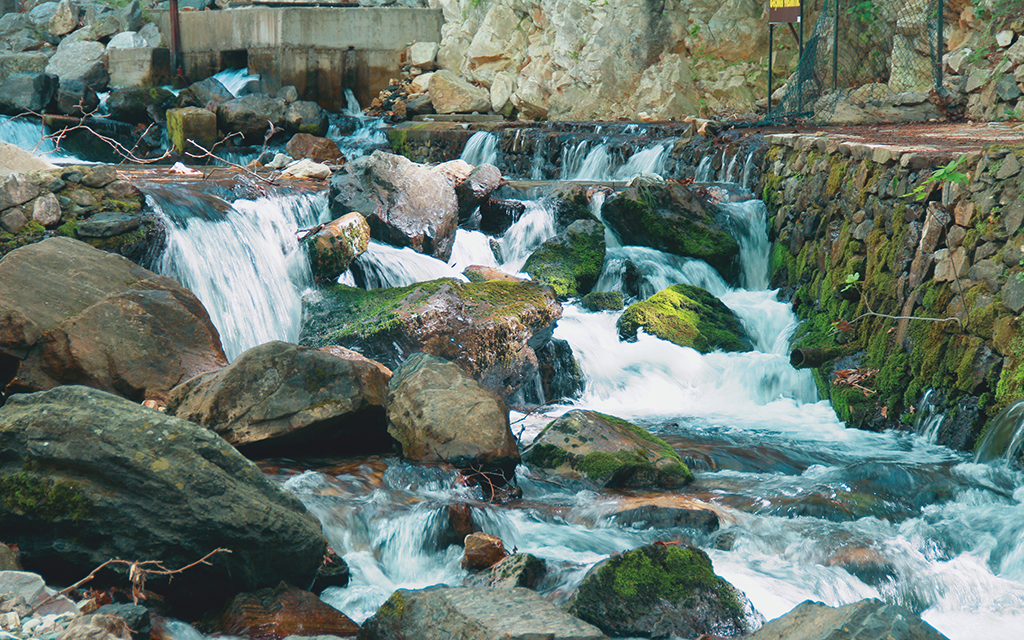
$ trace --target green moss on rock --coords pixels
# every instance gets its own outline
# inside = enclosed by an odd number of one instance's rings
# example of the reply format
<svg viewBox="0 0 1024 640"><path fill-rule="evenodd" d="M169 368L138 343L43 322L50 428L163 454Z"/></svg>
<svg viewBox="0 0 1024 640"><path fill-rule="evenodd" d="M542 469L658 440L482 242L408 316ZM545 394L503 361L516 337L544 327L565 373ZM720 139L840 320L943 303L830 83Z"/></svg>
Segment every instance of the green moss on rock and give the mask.
<svg viewBox="0 0 1024 640"><path fill-rule="evenodd" d="M578 296L588 292L596 282L602 270L605 254L604 227L600 223L588 220L580 220L571 224L564 233L543 243L527 260L523 268L536 281L552 287L560 299Z"/></svg>
<svg viewBox="0 0 1024 640"><path fill-rule="evenodd" d="M719 349L725 351L749 351L751 346L736 315L709 292L691 285L677 284L627 308L618 321L618 329L621 340L636 340L637 331L642 328L648 333L681 346L691 347L703 353Z"/></svg>
<svg viewBox="0 0 1024 640"><path fill-rule="evenodd" d="M585 295L580 301L580 306L588 310L593 312L609 310L614 311L621 310L623 306L623 296L621 292L592 292Z"/></svg>
<svg viewBox="0 0 1024 640"><path fill-rule="evenodd" d="M81 492L71 482L55 480L32 473L24 471L0 479L0 513L18 516L28 516L48 521L68 519L75 520L86 517L89 511L89 502Z"/></svg>

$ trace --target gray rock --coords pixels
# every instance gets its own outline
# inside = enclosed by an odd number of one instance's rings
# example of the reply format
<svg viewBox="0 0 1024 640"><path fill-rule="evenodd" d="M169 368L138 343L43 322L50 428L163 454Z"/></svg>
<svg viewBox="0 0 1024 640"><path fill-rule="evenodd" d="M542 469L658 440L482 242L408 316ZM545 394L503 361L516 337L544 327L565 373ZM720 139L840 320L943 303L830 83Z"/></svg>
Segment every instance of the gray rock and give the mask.
<svg viewBox="0 0 1024 640"><path fill-rule="evenodd" d="M46 73L19 73L8 76L0 85L0 112L12 115L22 114L26 112L41 113L50 102L57 90L57 82L55 77Z"/></svg>
<svg viewBox="0 0 1024 640"><path fill-rule="evenodd" d="M452 185L445 177L404 157L376 150L364 163L356 163L348 172L336 174L332 179L332 207L339 216L355 210L367 217L374 238L396 246L409 246L418 252L431 255L445 262L450 257L458 221L458 202Z"/></svg>
<svg viewBox="0 0 1024 640"><path fill-rule="evenodd" d="M354 259L367 250L370 237L370 229L363 216L355 211L328 224L320 231L307 240L307 245L314 277L318 281L328 283L335 282L342 273L348 269Z"/></svg>
<svg viewBox="0 0 1024 640"><path fill-rule="evenodd" d="M499 169L491 164L485 163L473 168L467 179L456 185L455 189L459 204L460 221L468 219L475 209L481 205L488 197L496 189L502 184L502 175Z"/></svg>
<svg viewBox="0 0 1024 640"><path fill-rule="evenodd" d="M530 554L516 554L504 558L486 570L469 576L464 582L464 586L489 587L510 590L517 587L534 589L547 572L545 561Z"/></svg>
<svg viewBox="0 0 1024 640"><path fill-rule="evenodd" d="M866 241L869 234L874 229L874 224L873 220L864 220L853 229L852 236L854 239L862 242Z"/></svg>
<svg viewBox="0 0 1024 640"><path fill-rule="evenodd" d="M121 31L138 31L142 26L142 17L141 8L138 0L132 0L130 3L117 12L117 17Z"/></svg>
<svg viewBox="0 0 1024 640"><path fill-rule="evenodd" d="M247 95L242 97L229 100L220 105L217 109L218 126L222 132L229 133L238 132L242 134L245 141L251 143L262 143L271 125L279 129L284 123L287 106L284 100L260 95Z"/></svg>
<svg viewBox="0 0 1024 640"><path fill-rule="evenodd" d="M148 40L134 31L124 31L113 36L107 44L107 49L124 48L143 48L149 46Z"/></svg>
<svg viewBox="0 0 1024 640"><path fill-rule="evenodd" d="M1015 100L1022 95L1022 93L1013 74L1004 74L996 83L996 92L1000 99L1004 101L1010 101Z"/></svg>
<svg viewBox="0 0 1024 640"><path fill-rule="evenodd" d="M1000 287L1000 282L1005 270L1004 266L1000 262L990 259L986 259L978 262L971 266L968 272L968 276L971 280L984 282L989 291L993 293L997 292Z"/></svg>
<svg viewBox="0 0 1024 640"><path fill-rule="evenodd" d="M81 173L80 183L88 187L95 188L102 188L106 186L117 179L116 168L112 165L90 165L78 167Z"/></svg>
<svg viewBox="0 0 1024 640"><path fill-rule="evenodd" d="M320 137L325 136L329 128L328 115L316 102L308 101L290 101L284 114L284 122L286 131L290 133L304 133ZM288 102L287 98L280 98Z"/></svg>
<svg viewBox="0 0 1024 640"><path fill-rule="evenodd" d="M99 615L110 615L119 617L123 620L131 631L131 637L135 640L148 640L150 636L151 622L150 612L146 607L135 604L109 604L100 607L95 613Z"/></svg>
<svg viewBox="0 0 1024 640"><path fill-rule="evenodd" d="M31 51L33 52L9 53L0 53L0 82L15 73L43 73L53 52L47 52Z"/></svg>
<svg viewBox="0 0 1024 640"><path fill-rule="evenodd" d="M96 214L85 220L78 223L77 233L80 237L99 238L107 238L131 231L140 227L142 223L141 217L115 212L105 212Z"/></svg>
<svg viewBox="0 0 1024 640"><path fill-rule="evenodd" d="M164 122L167 109L175 100L174 94L168 90L161 87L142 87L138 88L116 89L111 91L106 104L108 112L111 118L132 124L144 124L153 122L155 117Z"/></svg>
<svg viewBox="0 0 1024 640"><path fill-rule="evenodd" d="M805 601L787 614L768 623L746 640L834 640L840 638L855 638L859 640L949 640L911 611L901 606L886 604L874 598L835 608L817 602Z"/></svg>
<svg viewBox="0 0 1024 640"><path fill-rule="evenodd" d="M39 29L47 29L50 21L58 10L58 2L45 2L36 6L28 12L28 19L31 25Z"/></svg>
<svg viewBox="0 0 1024 640"><path fill-rule="evenodd" d="M276 97L284 100L289 104L290 104L299 100L299 95L296 87L289 85L280 88L277 92Z"/></svg>
<svg viewBox="0 0 1024 640"><path fill-rule="evenodd" d="M144 38L147 42L147 46L155 48L161 46L163 38L158 27L155 23L150 22L145 24L138 30L138 34Z"/></svg>
<svg viewBox="0 0 1024 640"><path fill-rule="evenodd" d="M606 636L598 629L562 611L534 591L519 587L510 590L490 588L450 587L439 585L420 590L399 589L364 625L360 633L361 640L399 640L407 637L422 640L449 640L453 638L471 638L478 640L605 640Z"/></svg>
<svg viewBox="0 0 1024 640"><path fill-rule="evenodd" d="M326 352L281 342L272 342L249 349L223 369L191 379L173 390L168 403L168 413L210 428L245 452L262 451L279 455L285 450L306 449L319 455L329 454L348 455L366 451L387 452L393 443L386 432L384 409L389 379L373 361L345 359Z"/></svg>
<svg viewBox="0 0 1024 640"><path fill-rule="evenodd" d="M1002 289L1002 300L1004 305L1014 313L1019 313L1024 307L1024 278L1015 275L1007 279Z"/></svg>
<svg viewBox="0 0 1024 640"><path fill-rule="evenodd" d="M388 432L399 442L403 457L414 461L432 463L447 462L464 469L473 468L500 473L507 479L514 478L514 470L520 459L516 441L510 430L507 405L498 394L482 386L467 375L455 363L420 352L412 355L394 372L387 400Z"/></svg>
<svg viewBox="0 0 1024 640"><path fill-rule="evenodd" d="M59 83L57 94L57 102L58 110L65 115L78 116L94 112L99 106L99 99L97 93L88 85L80 79L72 78Z"/></svg>
<svg viewBox="0 0 1024 640"><path fill-rule="evenodd" d="M0 539L19 543L26 563L60 581L75 580L109 558L159 559L169 568L182 567L221 547L234 551L213 556L209 564L180 573L168 582L151 575L145 587L164 595L172 606L205 611L232 593L275 585L282 580L308 585L322 561L326 546L320 526L297 499L278 488L254 465L209 430L102 391L78 386L63 386L49 391L13 396L0 410L0 477L63 493L63 501L46 507L14 505L0 520Z"/></svg>
<svg viewBox="0 0 1024 640"><path fill-rule="evenodd" d="M1007 180L1017 175L1021 170L1021 164L1014 153L1010 153L1004 157L1000 166L996 173L996 180Z"/></svg>
<svg viewBox="0 0 1024 640"><path fill-rule="evenodd" d="M83 41L69 43L65 41L61 43L56 52L47 65L46 72L58 76L61 82L71 79L79 79L97 91L105 91L109 82L109 74L106 68L106 47L99 42Z"/></svg>
<svg viewBox="0 0 1024 640"><path fill-rule="evenodd" d="M39 195L39 189L37 184L22 174L13 174L4 177L0 177L0 211L25 203L33 199Z"/></svg>
<svg viewBox="0 0 1024 640"><path fill-rule="evenodd" d="M34 200L32 211L32 219L45 227L51 228L57 225L61 219L61 208L57 197L50 192Z"/></svg>
<svg viewBox="0 0 1024 640"><path fill-rule="evenodd" d="M78 27L79 17L79 8L69 0L60 0L56 10L48 23L48 29L49 33L55 36L63 36L69 33Z"/></svg>
<svg viewBox="0 0 1024 640"><path fill-rule="evenodd" d="M9 233L15 234L19 233L24 226L28 222L29 218L21 208L16 207L0 212L0 228Z"/></svg>

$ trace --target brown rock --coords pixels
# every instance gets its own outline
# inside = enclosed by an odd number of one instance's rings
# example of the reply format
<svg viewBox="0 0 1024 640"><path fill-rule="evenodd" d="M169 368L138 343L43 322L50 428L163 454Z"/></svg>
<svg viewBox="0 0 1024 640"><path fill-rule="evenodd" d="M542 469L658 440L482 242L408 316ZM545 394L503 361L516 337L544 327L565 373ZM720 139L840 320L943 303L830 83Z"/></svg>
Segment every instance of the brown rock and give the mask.
<svg viewBox="0 0 1024 640"><path fill-rule="evenodd" d="M286 153L294 159L308 158L319 163L335 163L344 162L344 158L336 143L332 140L305 133L296 133L289 141L286 146Z"/></svg>
<svg viewBox="0 0 1024 640"><path fill-rule="evenodd" d="M32 213L33 220L46 227L52 227L57 225L61 219L61 210L59 202L56 197L52 193L48 193L38 198L33 202Z"/></svg>
<svg viewBox="0 0 1024 640"><path fill-rule="evenodd" d="M320 350L338 357L345 359L370 363L377 367L386 377L389 381L392 375L392 370L380 363L374 360L368 358L356 351L342 347L338 345L330 345L319 348Z"/></svg>
<svg viewBox="0 0 1024 640"><path fill-rule="evenodd" d="M11 380L8 391L36 391L64 384L84 384L139 401L149 397L164 399L171 388L185 379L227 365L217 332L203 306L192 293L173 280L148 271L122 257L95 249L71 238L52 238L14 250L0 261L0 352L10 359L0 358L0 380Z"/></svg>
<svg viewBox="0 0 1024 640"><path fill-rule="evenodd" d="M490 108L490 98L488 92L469 83L450 71L443 70L434 73L431 77L428 90L435 110L438 114L457 113L480 112L486 113Z"/></svg>
<svg viewBox="0 0 1024 640"><path fill-rule="evenodd" d="M17 553L11 548L5 544L0 543L0 571L21 571L22 567L18 559Z"/></svg>
<svg viewBox="0 0 1024 640"><path fill-rule="evenodd" d="M479 586L510 590L517 587L534 589L547 572L546 563L541 559L529 554L516 554L504 558L492 566L488 570L469 577L463 582L464 586Z"/></svg>
<svg viewBox="0 0 1024 640"><path fill-rule="evenodd" d="M239 594L230 602L220 619L220 631L225 634L245 636L254 640L279 640L290 635L312 636L317 635L330 635L346 637L355 636L359 631L359 626L344 614L323 602L313 593L301 590L282 582L277 588L263 589L256 592Z"/></svg>
<svg viewBox="0 0 1024 640"><path fill-rule="evenodd" d="M131 631L124 619L116 615L94 613L76 618L58 638L58 640L131 640L132 636Z"/></svg>
<svg viewBox="0 0 1024 640"><path fill-rule="evenodd" d="M501 561L508 555L501 540L494 536L484 533L474 533L466 536L464 543L465 549L462 565L465 569L472 571L480 571L491 567Z"/></svg>
<svg viewBox="0 0 1024 640"><path fill-rule="evenodd" d="M446 508L450 526L459 544L463 544L466 537L480 530L472 518L472 510L468 504L464 503L457 503L455 504L449 504Z"/></svg>
<svg viewBox="0 0 1024 640"><path fill-rule="evenodd" d="M318 232L310 238L307 243L313 275L318 282L331 283L347 270L354 259L367 250L371 234L369 225L364 217L358 212L352 212L327 224Z"/></svg>
<svg viewBox="0 0 1024 640"><path fill-rule="evenodd" d="M473 265L466 268L463 272L471 282L480 282L497 280L501 281L518 282L524 282L525 280L509 274L496 268L479 265Z"/></svg>

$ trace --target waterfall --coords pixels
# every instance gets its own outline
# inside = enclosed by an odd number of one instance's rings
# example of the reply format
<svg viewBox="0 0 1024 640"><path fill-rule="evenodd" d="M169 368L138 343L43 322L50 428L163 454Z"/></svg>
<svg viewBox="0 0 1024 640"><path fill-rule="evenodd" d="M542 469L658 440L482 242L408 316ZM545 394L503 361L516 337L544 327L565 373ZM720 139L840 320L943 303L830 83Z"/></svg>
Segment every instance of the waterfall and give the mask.
<svg viewBox="0 0 1024 640"><path fill-rule="evenodd" d="M331 126L326 137L334 141L346 159L350 160L371 154L373 150L386 147L388 142L386 131L387 124L383 118L377 118L364 115L352 89L345 88L346 106L341 115L355 120L356 124L355 131L347 135L342 134L336 125Z"/></svg>
<svg viewBox="0 0 1024 640"><path fill-rule="evenodd" d="M744 189L749 191L751 188L750 183L754 165L754 161L756 149L752 149L748 154L744 163L742 177L741 185Z"/></svg>
<svg viewBox="0 0 1024 640"><path fill-rule="evenodd" d="M252 347L274 340L297 342L302 318L302 292L313 283L305 249L297 243L296 231L329 220L329 212L325 195L306 195L261 198L255 201L239 200L231 203L181 184L171 186L147 184L142 186L149 204L167 223L167 247L157 266L160 273L177 279L200 299L218 330L226 354L230 360Z"/></svg>
<svg viewBox="0 0 1024 640"><path fill-rule="evenodd" d="M431 256L419 253L409 247L398 248L375 241L371 241L367 251L357 257L350 269L360 274L365 288L370 289L405 286L419 282L443 278L452 278L465 281L466 277L443 262Z"/></svg>
<svg viewBox="0 0 1024 640"><path fill-rule="evenodd" d="M975 462L999 461L1004 464L1010 464L1016 461L1024 452L1024 400L1019 400L1004 409L990 422L976 448Z"/></svg>
<svg viewBox="0 0 1024 640"><path fill-rule="evenodd" d="M26 117L13 118L5 116L0 116L0 142L7 142L55 164L93 164L93 162L80 159L58 149L52 140L44 137L48 132L41 122L34 121Z"/></svg>
<svg viewBox="0 0 1024 640"><path fill-rule="evenodd" d="M494 165L498 165L498 157L497 138L493 133L482 131L478 131L471 136L466 145L461 155L461 159L472 165L476 166L487 163Z"/></svg>
<svg viewBox="0 0 1024 640"><path fill-rule="evenodd" d="M707 183L712 181L713 167L713 155L706 155L701 159L695 172L695 176L694 181L700 183Z"/></svg>
<svg viewBox="0 0 1024 640"><path fill-rule="evenodd" d="M238 69L230 69L221 71L213 76L234 96L237 97L240 90L246 86L251 81L259 81L261 77L259 74L249 74L248 70L243 67Z"/></svg>

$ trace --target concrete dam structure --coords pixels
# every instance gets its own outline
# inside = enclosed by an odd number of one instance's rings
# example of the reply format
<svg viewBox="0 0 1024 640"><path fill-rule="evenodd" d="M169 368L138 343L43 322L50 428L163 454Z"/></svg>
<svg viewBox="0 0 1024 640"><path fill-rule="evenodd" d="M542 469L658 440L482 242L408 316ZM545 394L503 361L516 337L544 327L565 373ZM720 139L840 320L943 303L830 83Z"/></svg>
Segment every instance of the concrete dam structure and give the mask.
<svg viewBox="0 0 1024 640"><path fill-rule="evenodd" d="M249 7L219 11L184 11L179 14L182 56L185 73L194 82L226 69L247 67L251 73L261 74L264 92L273 93L282 86L294 85L302 99L316 101L326 109L336 112L345 106L344 88L352 89L362 105L366 105L400 72L401 58L408 45L416 41L440 42L443 11L427 9L340 7L291 7L283 8ZM154 16L163 33L170 33L170 20L166 10Z"/></svg>

